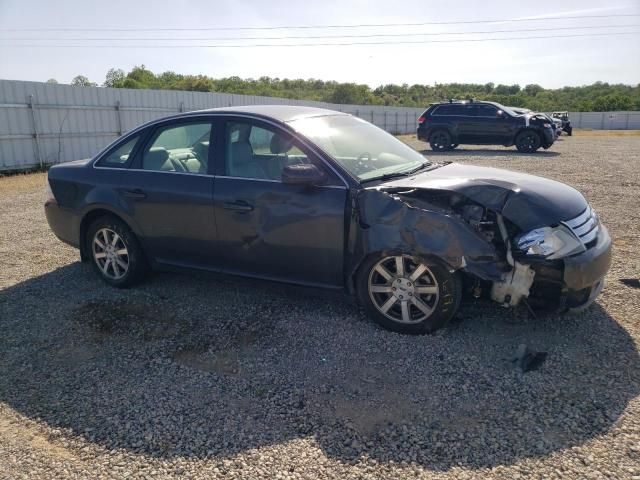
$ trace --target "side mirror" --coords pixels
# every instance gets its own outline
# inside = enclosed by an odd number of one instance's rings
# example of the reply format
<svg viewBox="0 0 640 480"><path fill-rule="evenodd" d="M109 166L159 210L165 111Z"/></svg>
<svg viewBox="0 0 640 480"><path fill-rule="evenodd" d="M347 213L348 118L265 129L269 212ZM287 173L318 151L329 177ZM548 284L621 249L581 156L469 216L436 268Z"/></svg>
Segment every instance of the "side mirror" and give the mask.
<svg viewBox="0 0 640 480"><path fill-rule="evenodd" d="M296 185L309 186L322 184L326 179L326 174L315 165L313 164L293 164L285 167L282 172L282 183L290 185Z"/></svg>
<svg viewBox="0 0 640 480"><path fill-rule="evenodd" d="M501 110L497 110L496 115L499 118L504 118L506 117L504 113L505 112Z"/></svg>

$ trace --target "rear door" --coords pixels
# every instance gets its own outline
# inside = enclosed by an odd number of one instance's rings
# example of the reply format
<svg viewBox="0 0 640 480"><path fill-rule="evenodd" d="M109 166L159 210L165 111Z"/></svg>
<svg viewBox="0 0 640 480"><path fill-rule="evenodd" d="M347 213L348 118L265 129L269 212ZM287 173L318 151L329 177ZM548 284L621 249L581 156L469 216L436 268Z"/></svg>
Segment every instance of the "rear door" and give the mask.
<svg viewBox="0 0 640 480"><path fill-rule="evenodd" d="M455 115L457 127L457 131L459 143L475 143L476 138L474 134L477 127L475 123L473 104L455 104L453 111Z"/></svg>
<svg viewBox="0 0 640 480"><path fill-rule="evenodd" d="M345 224L346 187L317 156L298 141L288 132L275 125L255 119L228 117L224 125L223 160L215 180L215 212L220 250L223 254L221 266L227 272L300 283L336 287L342 286ZM315 186L290 185L282 183L281 176L284 166L295 163L314 163L327 173L327 180L323 185Z"/></svg>
<svg viewBox="0 0 640 480"><path fill-rule="evenodd" d="M216 232L213 209L213 176L208 173L212 155L212 120L208 118L173 121L159 125L150 133L144 146L137 154L131 166L124 176L119 194L123 202L127 202L142 233L146 253L159 263L210 268L216 265L217 259L215 246Z"/></svg>

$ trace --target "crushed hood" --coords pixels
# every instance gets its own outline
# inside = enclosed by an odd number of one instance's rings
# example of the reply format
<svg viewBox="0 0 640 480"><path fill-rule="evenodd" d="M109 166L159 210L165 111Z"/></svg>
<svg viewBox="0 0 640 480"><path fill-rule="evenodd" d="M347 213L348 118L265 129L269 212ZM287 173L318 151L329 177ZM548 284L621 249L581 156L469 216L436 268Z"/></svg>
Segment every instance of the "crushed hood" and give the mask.
<svg viewBox="0 0 640 480"><path fill-rule="evenodd" d="M453 163L412 176L397 179L384 183L378 187L384 190L411 189L421 189L433 191L448 191L458 193L487 208L500 213L523 231L528 231L535 228L554 225L576 217L584 211L588 205L581 193L566 184L545 178L502 169Z"/></svg>

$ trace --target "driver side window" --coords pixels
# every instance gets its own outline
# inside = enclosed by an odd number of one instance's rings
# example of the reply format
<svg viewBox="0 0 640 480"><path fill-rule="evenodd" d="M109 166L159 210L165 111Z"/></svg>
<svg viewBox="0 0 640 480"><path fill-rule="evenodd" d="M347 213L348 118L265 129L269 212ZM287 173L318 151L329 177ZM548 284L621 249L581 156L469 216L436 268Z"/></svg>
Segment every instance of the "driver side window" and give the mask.
<svg viewBox="0 0 640 480"><path fill-rule="evenodd" d="M281 180L283 170L287 165L311 163L307 155L295 145L292 137L248 122L228 122L226 130L225 140L226 152L226 169L229 176L236 177L269 180Z"/></svg>
<svg viewBox="0 0 640 480"><path fill-rule="evenodd" d="M142 169L169 172L207 174L211 126L211 122L202 122L168 126L158 129L149 145L145 150L142 159Z"/></svg>

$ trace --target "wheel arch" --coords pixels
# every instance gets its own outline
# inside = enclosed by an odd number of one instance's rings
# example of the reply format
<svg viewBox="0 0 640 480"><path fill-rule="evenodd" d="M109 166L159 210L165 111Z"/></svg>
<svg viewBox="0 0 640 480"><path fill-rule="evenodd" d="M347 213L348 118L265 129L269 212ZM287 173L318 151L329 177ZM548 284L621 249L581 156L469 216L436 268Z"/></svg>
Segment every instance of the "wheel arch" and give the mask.
<svg viewBox="0 0 640 480"><path fill-rule="evenodd" d="M428 133L427 141L431 141L431 136L435 133L439 131L443 131L449 134L453 143L459 143L457 134L454 128L449 126L441 125L431 127L431 129Z"/></svg>
<svg viewBox="0 0 640 480"><path fill-rule="evenodd" d="M122 215L107 206L101 205L94 205L93 207L86 210L82 216L79 227L79 237L80 253L82 261L86 261L90 259L89 251L88 253L87 250L86 234L89 227L94 221L101 217L110 216L119 220L125 224L132 232L140 243L142 245L140 232L134 222Z"/></svg>
<svg viewBox="0 0 640 480"><path fill-rule="evenodd" d="M515 143L516 138L522 133L526 131L531 131L536 133L541 139L541 141L543 137L542 134L539 129L535 127L530 125L528 126L522 125L524 126L521 126L516 130L511 143Z"/></svg>

